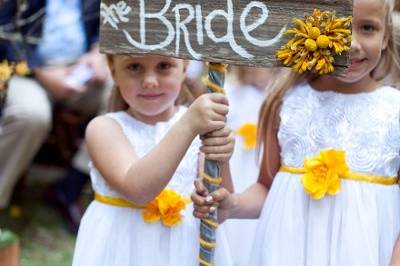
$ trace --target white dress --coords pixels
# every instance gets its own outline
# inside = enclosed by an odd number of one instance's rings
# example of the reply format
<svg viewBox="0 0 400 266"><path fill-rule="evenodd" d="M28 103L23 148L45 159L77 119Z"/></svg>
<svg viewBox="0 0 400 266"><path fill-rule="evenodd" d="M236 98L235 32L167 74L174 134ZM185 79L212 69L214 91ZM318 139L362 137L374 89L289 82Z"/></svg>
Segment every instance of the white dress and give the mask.
<svg viewBox="0 0 400 266"><path fill-rule="evenodd" d="M265 95L264 91L253 87L255 86L234 84L228 82L226 91L229 101L228 125L233 130L237 130L246 123L257 124L258 118L259 110L264 99ZM240 193L256 182L259 174L259 166L257 160L256 148L244 149L243 138L237 135L236 139L234 152L230 161L231 174L235 192ZM255 233L258 221L253 219L232 219L225 222L228 241L232 252L233 260L235 266L248 266L248 262Z"/></svg>
<svg viewBox="0 0 400 266"><path fill-rule="evenodd" d="M146 223L143 219L141 209L134 209L107 205L94 200L88 208L81 222L77 239L73 261L74 266L198 266L199 234L199 221L192 216L192 204L188 204L183 212L183 218L180 223L172 227L163 226L160 222ZM182 106L168 122L160 122L155 125L149 125L137 120L123 111L108 114L108 116L117 121L139 157L145 156L166 134L171 127L187 109ZM190 196L194 188L193 182L197 175L200 141L196 137L167 186L185 196ZM108 185L95 167L91 164L91 178L94 191L100 194L113 197L122 198L124 197L115 191ZM220 266L231 265L230 254L223 231L223 227L220 227L217 234L216 265Z"/></svg>
<svg viewBox="0 0 400 266"><path fill-rule="evenodd" d="M388 266L396 239L400 231L400 191L398 185L383 185L342 179L342 188L336 196L327 195L322 200L313 200L305 193L298 174L279 172L275 177L260 217L250 263L247 265L278 266ZM302 84L289 91L285 98L281 111L281 121L278 137L281 150L282 162L288 166L303 167L304 158L317 155L319 151L331 148L345 150L347 163L352 171L372 175L396 177L400 167L400 91L390 87L383 87L371 92L352 94L343 94L330 91L324 92L314 90L307 84Z"/></svg>

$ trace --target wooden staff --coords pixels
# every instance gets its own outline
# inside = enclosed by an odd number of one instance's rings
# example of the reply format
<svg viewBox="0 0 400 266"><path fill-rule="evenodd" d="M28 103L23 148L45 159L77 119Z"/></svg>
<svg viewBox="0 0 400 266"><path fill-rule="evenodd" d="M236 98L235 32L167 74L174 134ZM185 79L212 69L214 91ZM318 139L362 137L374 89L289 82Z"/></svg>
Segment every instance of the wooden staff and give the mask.
<svg viewBox="0 0 400 266"><path fill-rule="evenodd" d="M216 230L218 226L217 214L217 210L216 210L209 214L209 217L201 220L200 229L200 239L199 262L200 266L214 266L214 256L216 244ZM224 85L226 69L227 65L220 63L209 63L208 77L205 81L207 88L207 92L210 93L217 92L224 93L223 87ZM220 170L218 164L214 161L206 160L204 165L203 180L205 186L210 193L218 189L222 180L220 176Z"/></svg>

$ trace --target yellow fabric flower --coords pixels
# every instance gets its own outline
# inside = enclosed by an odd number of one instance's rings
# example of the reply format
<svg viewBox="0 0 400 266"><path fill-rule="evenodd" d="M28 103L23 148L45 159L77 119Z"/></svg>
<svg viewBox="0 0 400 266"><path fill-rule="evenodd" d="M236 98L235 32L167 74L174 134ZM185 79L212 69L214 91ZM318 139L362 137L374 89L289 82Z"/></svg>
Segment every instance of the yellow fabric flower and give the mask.
<svg viewBox="0 0 400 266"><path fill-rule="evenodd" d="M304 167L306 172L301 178L301 181L307 193L310 194L313 199L321 199L327 194L333 195L337 194L341 187L340 177L346 174L349 170L348 166L345 159L345 152L340 150L332 150L321 151L319 155L312 158L307 158L304 163Z"/></svg>
<svg viewBox="0 0 400 266"><path fill-rule="evenodd" d="M9 80L12 74L12 68L10 64L9 66L8 60L7 62L6 60L1 63L0 64L0 80L1 82L5 82Z"/></svg>
<svg viewBox="0 0 400 266"><path fill-rule="evenodd" d="M147 223L155 222L159 221L161 218L160 213L158 209L158 203L157 199L154 199L146 205L144 210L142 214L143 216L144 221L149 222Z"/></svg>
<svg viewBox="0 0 400 266"><path fill-rule="evenodd" d="M160 221L166 226L170 227L176 225L181 221L182 217L180 213L186 206L186 201L180 194L173 190L169 189L164 189L156 198L147 204L143 212L143 219L148 223Z"/></svg>
<svg viewBox="0 0 400 266"><path fill-rule="evenodd" d="M351 40L351 33L350 29L351 21L351 17L336 18L334 12L326 11L322 12L316 8L311 16L305 15L304 21L296 18L292 21L297 27L288 29L285 34L290 34L295 36L276 53L277 59L281 61L286 66L292 66L295 70L301 74L307 70L313 72L320 74L328 74L334 70L333 64L334 60L334 56L350 50Z"/></svg>
<svg viewBox="0 0 400 266"><path fill-rule="evenodd" d="M244 149L251 149L255 147L256 146L257 132L257 125L253 123L244 123L240 128L236 130L236 133L243 138L243 145Z"/></svg>
<svg viewBox="0 0 400 266"><path fill-rule="evenodd" d="M15 65L15 72L17 75L24 76L28 75L30 72L30 70L26 62L24 61L20 62Z"/></svg>

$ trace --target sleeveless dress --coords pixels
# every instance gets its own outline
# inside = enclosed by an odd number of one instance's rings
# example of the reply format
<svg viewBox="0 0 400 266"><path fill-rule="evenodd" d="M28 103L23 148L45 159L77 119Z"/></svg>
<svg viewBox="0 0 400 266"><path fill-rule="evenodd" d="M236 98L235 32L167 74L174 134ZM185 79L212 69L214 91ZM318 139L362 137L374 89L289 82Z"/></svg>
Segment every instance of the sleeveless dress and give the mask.
<svg viewBox="0 0 400 266"><path fill-rule="evenodd" d="M226 87L226 91L229 101L228 125L231 129L236 131L247 124L257 125L259 110L263 101L265 96L265 92L253 86L249 85L236 84L228 81ZM230 160L230 166L234 191L238 193L242 192L257 181L259 172L259 165L257 161L257 154L255 146L249 149L244 148L244 138L240 136L236 136L236 140L233 154ZM248 266L248 263L258 221L254 219L229 219L224 224L226 229L228 241L232 254L233 261L235 266Z"/></svg>
<svg viewBox="0 0 400 266"><path fill-rule="evenodd" d="M300 181L300 174L277 172L260 217L249 265L266 266L388 266L396 239L400 231L400 190L398 185L385 185L341 179L341 190L335 196L327 195L322 199L315 200L305 193L304 188ZM288 92L285 96L280 115L281 119L278 138L281 149L281 159L283 164L293 167L303 167L304 158L316 156L320 151L332 148L346 151L346 163L353 172L377 176L397 177L400 166L400 91L390 87L381 87L371 92L352 94L343 94L331 91L323 92L315 90L308 84L301 84Z"/></svg>
<svg viewBox="0 0 400 266"><path fill-rule="evenodd" d="M198 266L199 236L199 221L192 214L193 209L192 204L187 204L182 213L183 218L180 223L172 227L165 227L161 222L147 223L143 220L141 209L124 208L105 204L94 200L89 206L82 219L78 233L73 262L73 266L194 266ZM149 125L137 120L123 111L106 114L111 118L117 121L138 156L142 157L146 154L164 137L171 127L186 111L186 107L181 107L170 120L165 122L160 122L154 125ZM191 145L167 186L183 195L189 197L194 189L193 183L197 175L200 141L197 137ZM125 198L110 187L92 163L90 163L90 174L94 191L99 194L116 198ZM226 241L222 226L217 234L216 265L220 266L231 265L230 253Z"/></svg>

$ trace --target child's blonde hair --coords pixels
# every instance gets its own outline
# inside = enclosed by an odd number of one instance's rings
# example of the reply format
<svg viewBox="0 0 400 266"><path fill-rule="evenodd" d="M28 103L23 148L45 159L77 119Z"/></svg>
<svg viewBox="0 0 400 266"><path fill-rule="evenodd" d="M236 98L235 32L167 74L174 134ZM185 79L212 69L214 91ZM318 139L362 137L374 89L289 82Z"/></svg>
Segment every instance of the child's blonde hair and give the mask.
<svg viewBox="0 0 400 266"><path fill-rule="evenodd" d="M309 81L317 77L311 74L306 74L300 75L289 69L282 69L275 82L272 86L271 92L263 103L260 111L258 125L259 123L258 135L257 139L259 155L261 159L260 172L262 174L267 174L271 179L271 168L268 159L268 152L267 148L271 140L269 140L267 132L273 131L277 121L273 121L277 115L282 104L284 96L290 88L302 82ZM386 38L388 38L388 47L384 50L378 64L371 74L372 77L377 80L381 80L391 69L396 68L400 69L399 64L400 60L399 55L399 24L399 18L397 12L394 12L395 0L380 0L385 3L386 13Z"/></svg>
<svg viewBox="0 0 400 266"><path fill-rule="evenodd" d="M193 79L186 77L182 84L180 92L175 102L175 105L189 105L198 97L206 91L205 86ZM115 84L111 92L110 96L107 110L110 112L125 110L127 110L129 106L124 100L120 92L120 90L117 84ZM112 55L107 55L107 60L112 60Z"/></svg>
<svg viewBox="0 0 400 266"><path fill-rule="evenodd" d="M398 1L399 5L397 8L399 8L399 10L394 11L392 16L393 34L393 43L395 51L394 52L394 58L399 57L400 51L400 1ZM395 66L391 72L391 77L390 81L398 88L400 88L400 62L396 61L398 62L395 62Z"/></svg>
<svg viewBox="0 0 400 266"><path fill-rule="evenodd" d="M377 66L372 73L372 77L376 80L380 81L389 73L394 69L399 71L400 67L400 56L399 52L400 44L400 37L399 26L400 20L398 12L395 11L395 0L381 0L384 2L386 11L386 19L385 23L386 33L386 38L388 38L388 44L386 49L382 51L381 58Z"/></svg>

